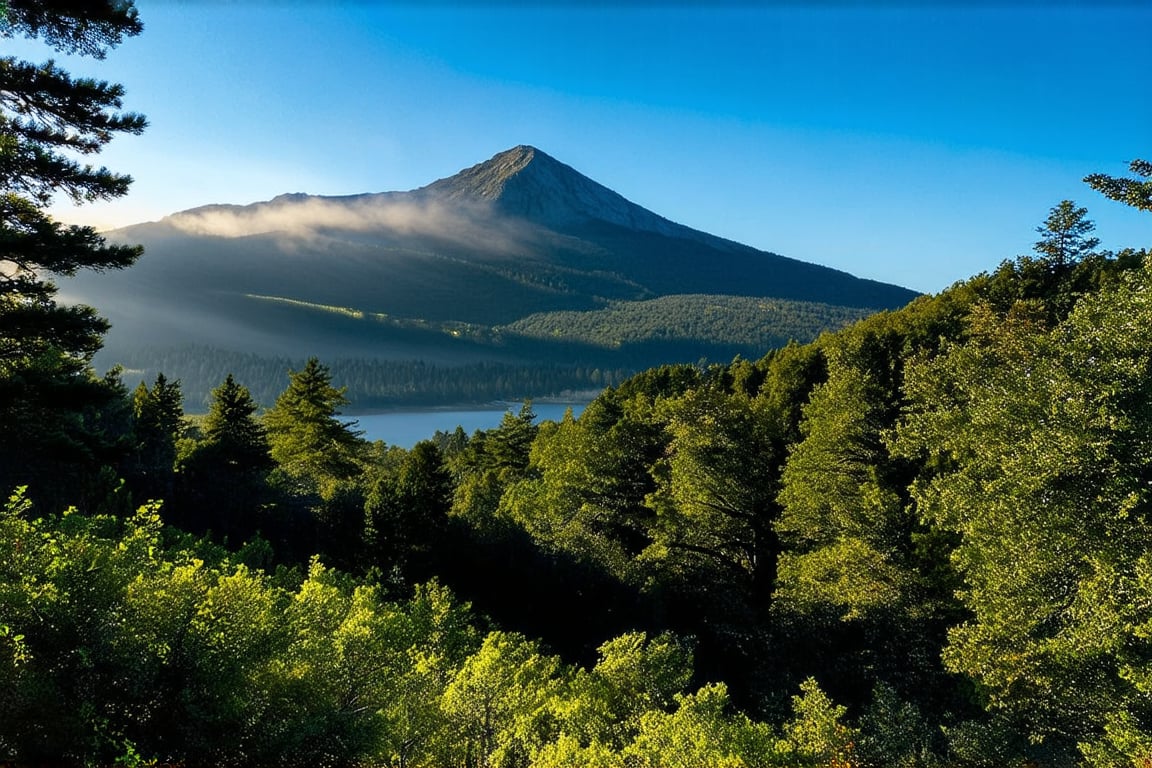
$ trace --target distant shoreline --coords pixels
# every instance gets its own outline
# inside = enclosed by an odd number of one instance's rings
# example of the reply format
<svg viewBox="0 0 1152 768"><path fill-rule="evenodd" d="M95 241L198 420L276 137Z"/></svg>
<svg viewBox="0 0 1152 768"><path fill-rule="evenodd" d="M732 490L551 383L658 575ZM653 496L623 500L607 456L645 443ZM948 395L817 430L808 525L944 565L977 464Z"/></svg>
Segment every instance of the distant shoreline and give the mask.
<svg viewBox="0 0 1152 768"><path fill-rule="evenodd" d="M354 418L360 416L368 416L409 413L470 412L490 411L495 412L518 412L525 401L491 401L482 403L463 403L447 405L403 405L395 407L387 407L352 409L341 412L340 416ZM588 397L562 397L532 398L527 400L533 405L553 405L586 406L595 399L595 395Z"/></svg>

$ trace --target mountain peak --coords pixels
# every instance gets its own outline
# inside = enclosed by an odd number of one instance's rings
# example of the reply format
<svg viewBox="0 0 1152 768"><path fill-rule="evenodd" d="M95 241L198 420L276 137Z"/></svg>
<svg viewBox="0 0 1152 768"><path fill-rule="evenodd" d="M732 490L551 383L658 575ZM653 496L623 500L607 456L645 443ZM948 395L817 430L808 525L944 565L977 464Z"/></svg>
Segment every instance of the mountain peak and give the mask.
<svg viewBox="0 0 1152 768"><path fill-rule="evenodd" d="M491 204L503 212L548 226L561 228L591 222L605 222L632 229L684 237L686 229L629 201L617 193L530 145L520 145L499 153L486 161L466 169L451 177L437 181L419 190L423 194L451 202L473 201Z"/></svg>

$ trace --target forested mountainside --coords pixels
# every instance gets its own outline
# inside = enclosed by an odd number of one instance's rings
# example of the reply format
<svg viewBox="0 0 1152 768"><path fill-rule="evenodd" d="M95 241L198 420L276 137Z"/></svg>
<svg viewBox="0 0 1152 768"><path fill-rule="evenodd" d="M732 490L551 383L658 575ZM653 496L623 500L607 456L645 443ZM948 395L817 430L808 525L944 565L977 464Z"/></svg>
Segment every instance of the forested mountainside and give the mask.
<svg viewBox="0 0 1152 768"><path fill-rule="evenodd" d="M7 421L3 483L20 487L1 519L2 562L0 751L23 758L105 763L129 759L244 765L346 763L422 766L847 766L1119 765L1152 756L1147 702L1148 482L1152 267L1148 251L1099 252L1084 210L1066 201L1052 210L1033 255L816 339L724 365L660 366L609 387L578 417L538 424L528 404L493 431L438 433L410 450L363 442L338 412L346 401L330 370L314 358L292 373L274 405L261 414L247 389L231 375L216 388L205 419L183 419L181 384L161 375L128 393L112 378L89 383L109 392L105 404L77 415L45 408L36 421Z"/></svg>
<svg viewBox="0 0 1152 768"><path fill-rule="evenodd" d="M326 357L333 376L346 387L351 408L358 409L511 401L600 390L648 367L669 361L690 362L757 356L766 348L815 339L822 331L840 328L870 311L783 300L685 294L635 302L613 302L598 311L542 313L528 316L506 326L491 328L473 324L412 322L370 316L351 308L290 306L289 311L305 310L327 316L317 323L355 325L395 339L406 338L412 353L425 359L381 359L377 357ZM124 366L124 380L132 386L161 372L180 378L188 412L204 412L213 388L230 372L244 380L258 403L271 404L282 387L285 371L302 366L306 358L298 355L277 356L187 344L119 347L102 350L94 360L98 367ZM491 352L488 358L470 353L460 360L455 357L462 343ZM262 301L284 304L284 300L260 296Z"/></svg>
<svg viewBox="0 0 1152 768"><path fill-rule="evenodd" d="M738 353L753 357L770 344L810 340L868 312L901 306L916 295L911 291L755 249L676 224L638 206L533 147L521 145L453 176L412 191L330 197L291 194L253 205L208 205L106 234L110 241L145 245L146 254L132 270L114 277L85 272L61 282L64 296L96 307L113 322L101 363L156 372L160 356L185 364L165 371L187 382L195 403L207 396L195 373L221 354L254 354L269 358L398 361L441 368L484 362L520 367L565 363L571 367L638 370L666 362L724 361ZM519 389L503 396L546 396L547 390ZM278 386L273 378L249 383L260 390ZM390 397L371 389L362 395L373 400ZM576 333L554 333L560 326L578 329ZM190 358L190 349L205 353L202 359Z"/></svg>

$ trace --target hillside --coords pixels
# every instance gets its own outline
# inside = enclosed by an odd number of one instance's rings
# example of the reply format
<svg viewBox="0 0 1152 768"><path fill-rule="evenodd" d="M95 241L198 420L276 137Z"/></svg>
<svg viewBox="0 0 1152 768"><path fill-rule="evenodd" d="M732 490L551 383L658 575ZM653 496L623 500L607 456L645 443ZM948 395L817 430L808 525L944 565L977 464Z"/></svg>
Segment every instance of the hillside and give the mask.
<svg viewBox="0 0 1152 768"><path fill-rule="evenodd" d="M138 365L142 348L189 345L271 356L421 360L441 365L489 362L531 366L543 362L637 368L663 362L762 354L765 339L806 341L867 311L901 306L916 295L911 291L755 249L677 224L645 209L534 148L521 146L418 190L332 197L290 194L252 205L209 205L108 233L111 240L145 244L147 254L133 269L113 276L84 275L61 285L65 298L94 305L114 323L102 362L132 359ZM780 316L810 318L803 329L762 314L755 333L721 329L701 302L679 301L677 316L668 316L666 303L648 301L686 295L712 295L712 307L736 297L802 303ZM568 323L574 312L627 312L630 344L606 345L584 336L542 334L533 329ZM711 330L685 339L683 326Z"/></svg>

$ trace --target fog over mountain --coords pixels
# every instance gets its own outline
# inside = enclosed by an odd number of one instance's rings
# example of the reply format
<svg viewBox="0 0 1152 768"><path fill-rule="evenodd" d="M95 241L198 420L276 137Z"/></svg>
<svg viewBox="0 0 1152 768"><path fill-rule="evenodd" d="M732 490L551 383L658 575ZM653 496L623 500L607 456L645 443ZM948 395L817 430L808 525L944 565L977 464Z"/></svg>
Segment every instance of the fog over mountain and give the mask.
<svg viewBox="0 0 1152 768"><path fill-rule="evenodd" d="M458 362L483 359L528 359L540 354L540 340L524 346L507 326L527 316L560 311L595 312L614 304L689 294L767 298L859 309L895 308L915 297L909 290L758 250L677 224L641 207L531 146L518 146L448 178L411 191L332 196L288 194L250 205L208 205L107 233L111 240L143 243L147 251L136 267L121 273L83 276L61 283L65 298L94 305L114 323L108 346L116 351L142 344L202 344L258 354L349 356Z"/></svg>

